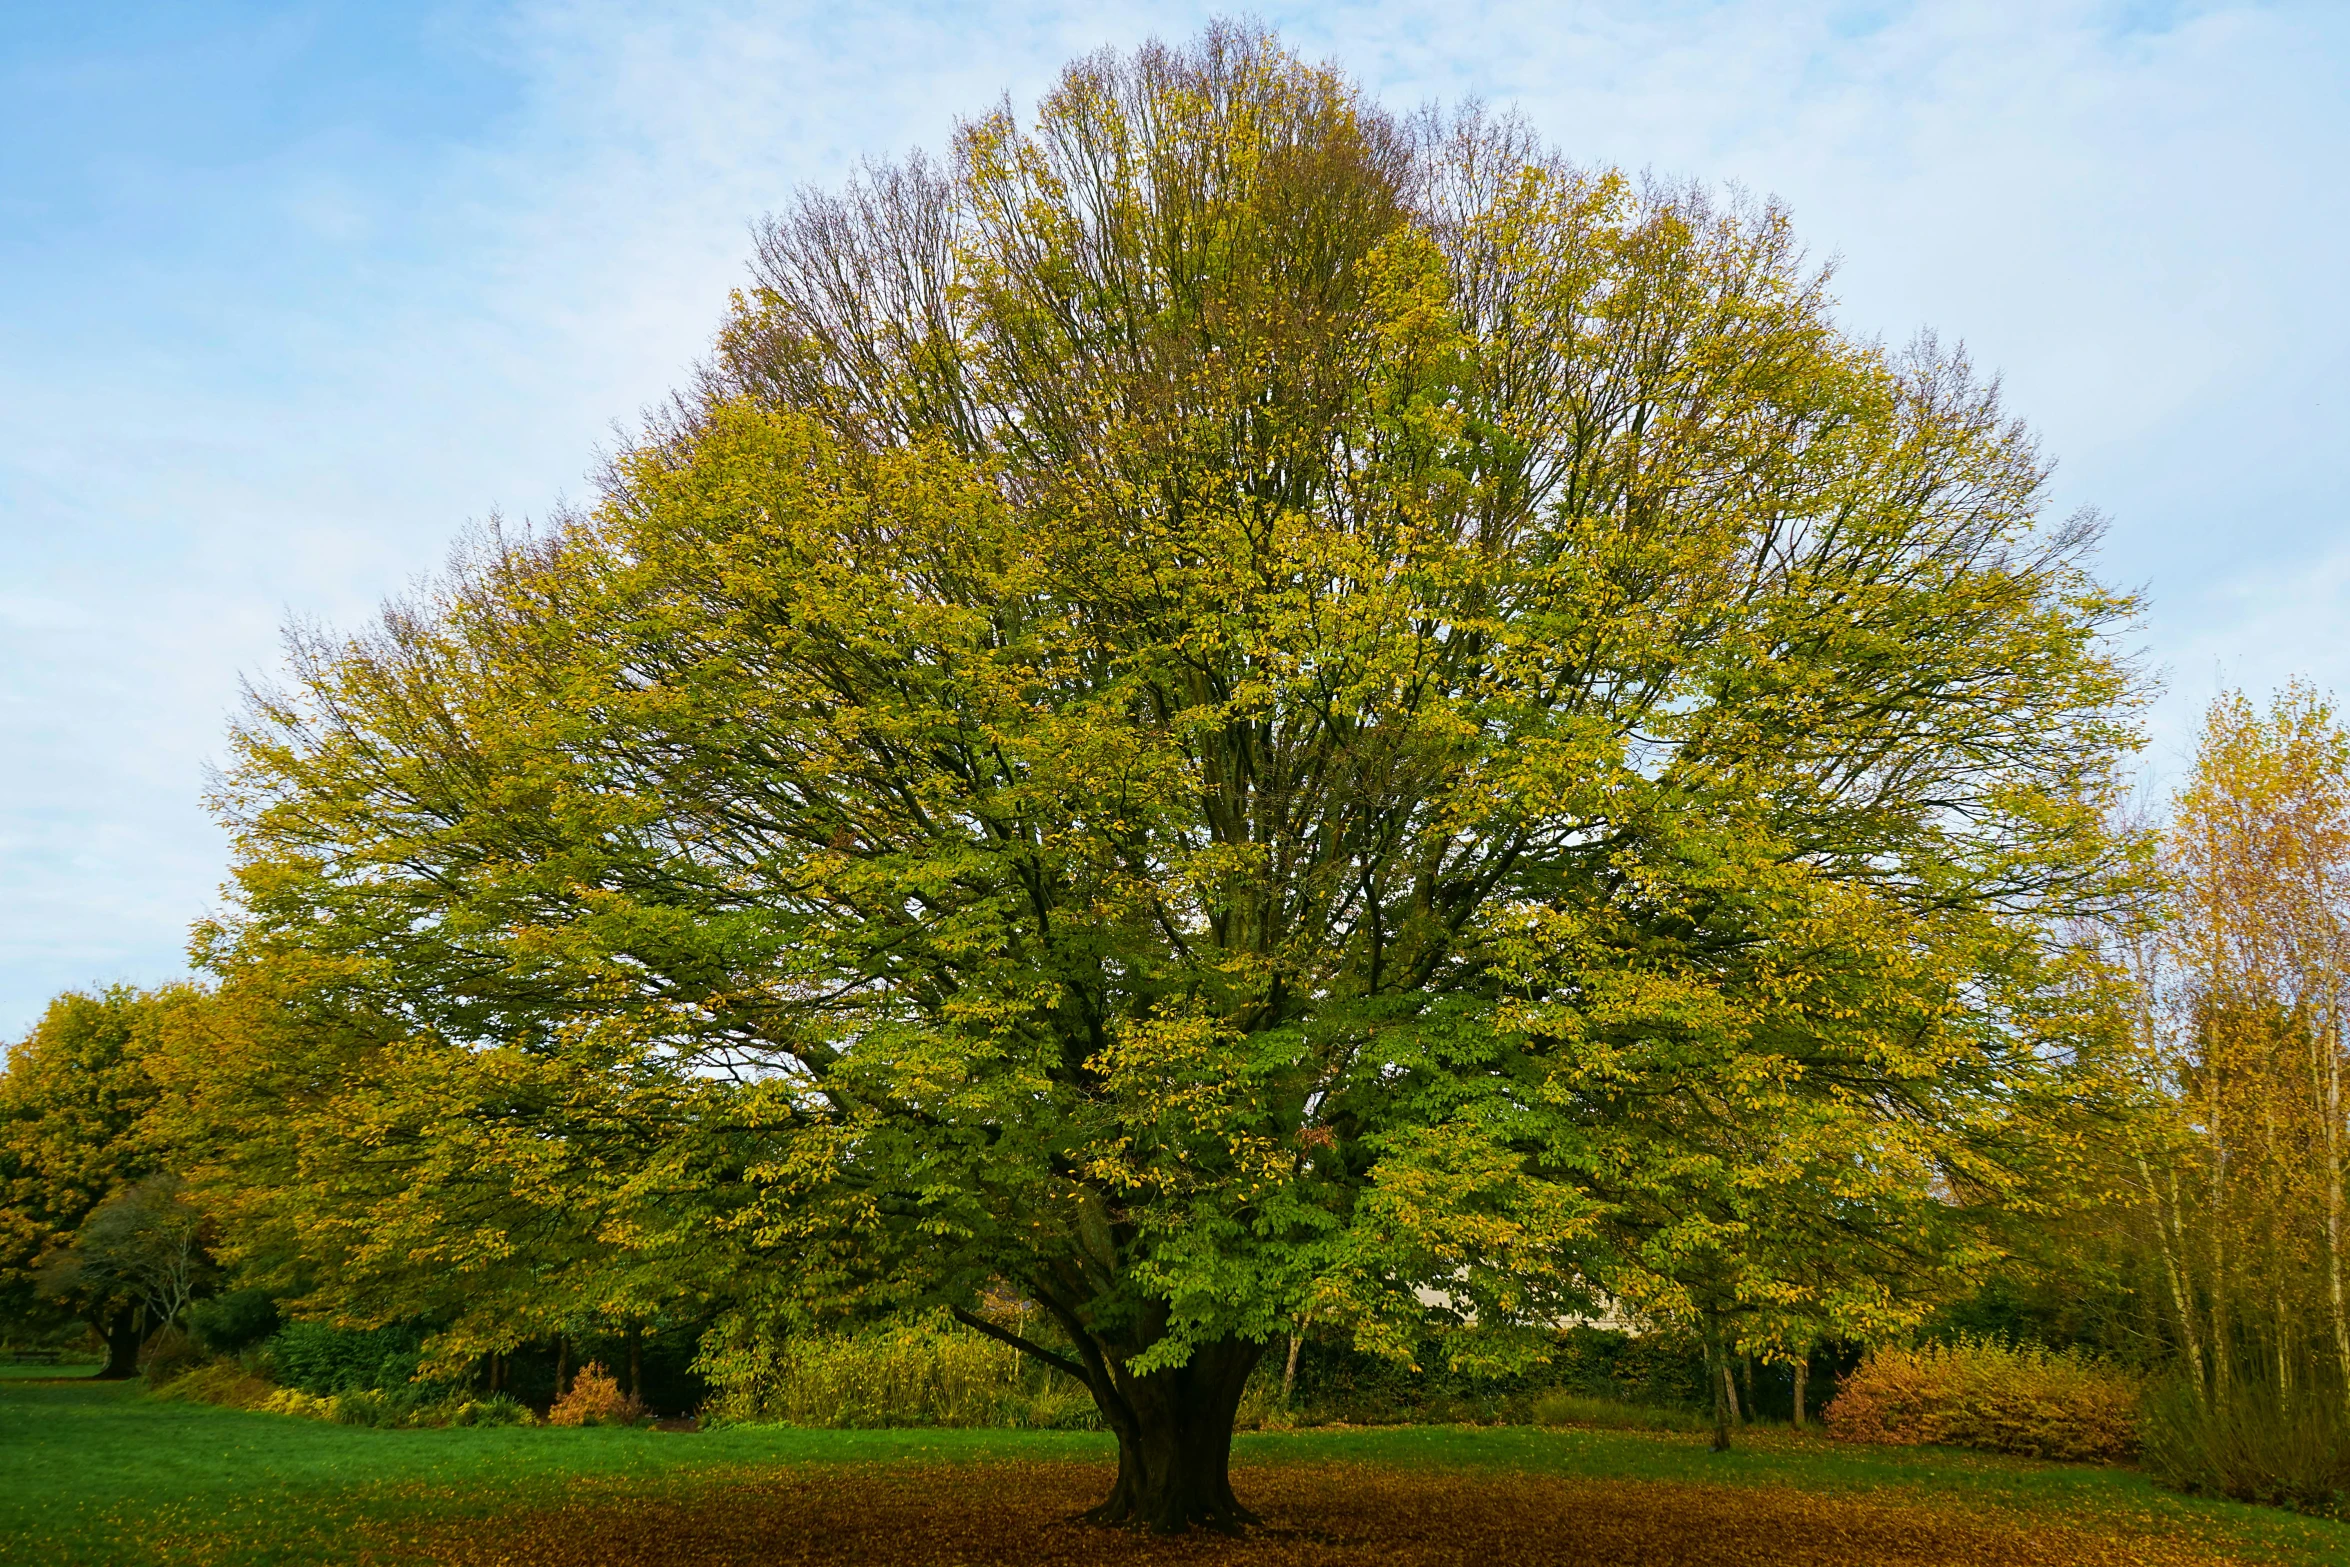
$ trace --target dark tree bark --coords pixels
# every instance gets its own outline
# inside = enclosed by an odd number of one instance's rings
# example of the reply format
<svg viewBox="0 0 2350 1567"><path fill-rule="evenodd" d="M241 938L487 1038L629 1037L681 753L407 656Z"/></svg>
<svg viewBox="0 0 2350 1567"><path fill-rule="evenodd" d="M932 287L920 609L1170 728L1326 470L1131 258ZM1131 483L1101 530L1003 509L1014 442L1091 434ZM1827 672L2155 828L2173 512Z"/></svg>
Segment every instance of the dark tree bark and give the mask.
<svg viewBox="0 0 2350 1567"><path fill-rule="evenodd" d="M1808 1372L1808 1352L1796 1359L1793 1366L1793 1397L1792 1424L1795 1429L1804 1429L1806 1422L1805 1402Z"/></svg>
<svg viewBox="0 0 2350 1567"><path fill-rule="evenodd" d="M1735 1415L1734 1391L1723 1329L1719 1317L1709 1317L1706 1332L1706 1355L1714 1405L1714 1432L1711 1450L1718 1452L1729 1451L1732 1445L1732 1428Z"/></svg>
<svg viewBox="0 0 2350 1567"><path fill-rule="evenodd" d="M1229 1456L1234 1420L1245 1385L1265 1346L1237 1339L1198 1347L1184 1366L1137 1378L1110 1364L1106 1387L1094 1386L1096 1401L1119 1443L1119 1472L1110 1496L1085 1516L1101 1524L1177 1534L1195 1526L1232 1533L1258 1518L1235 1499L1229 1481Z"/></svg>
<svg viewBox="0 0 2350 1567"><path fill-rule="evenodd" d="M557 1339L558 1354L554 1386L554 1396L558 1401L567 1393L570 1376L570 1344L567 1335L558 1334Z"/></svg>
<svg viewBox="0 0 2350 1567"><path fill-rule="evenodd" d="M632 1322L627 1331L627 1392L630 1397L641 1400L643 1395L642 1376L642 1355L643 1331L641 1323Z"/></svg>
<svg viewBox="0 0 2350 1567"><path fill-rule="evenodd" d="M137 1359L144 1337L141 1328L142 1309L134 1304L116 1307L98 1324L107 1344L107 1362L97 1375L99 1379L127 1379L138 1373Z"/></svg>
<svg viewBox="0 0 2350 1567"><path fill-rule="evenodd" d="M1197 1346L1183 1366L1137 1376L1125 1368L1139 1349L1122 1352L1087 1331L1073 1313L1040 1292L1040 1299L1075 1344L1074 1359L959 1308L952 1313L969 1327L1013 1346L1085 1385L1118 1443L1119 1469L1110 1496L1083 1516L1092 1523L1173 1534L1198 1526L1232 1534L1259 1519L1236 1500L1229 1481L1229 1451L1239 1402L1265 1345L1232 1337Z"/></svg>

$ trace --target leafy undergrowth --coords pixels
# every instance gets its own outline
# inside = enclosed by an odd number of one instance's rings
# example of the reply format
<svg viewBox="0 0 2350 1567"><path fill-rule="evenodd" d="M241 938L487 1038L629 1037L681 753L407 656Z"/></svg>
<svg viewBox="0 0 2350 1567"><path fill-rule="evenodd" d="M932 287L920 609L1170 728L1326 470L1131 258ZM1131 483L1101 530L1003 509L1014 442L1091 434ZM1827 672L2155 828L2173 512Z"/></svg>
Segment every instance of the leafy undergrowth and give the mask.
<svg viewBox="0 0 2350 1567"><path fill-rule="evenodd" d="M2239 1377L2214 1397L2182 1384L2164 1388L2149 1402L2144 1466L2152 1474L2183 1491L2287 1507L2321 1517L2350 1518L2350 1423L2332 1389L2304 1385L2288 1391Z"/></svg>
<svg viewBox="0 0 2350 1567"><path fill-rule="evenodd" d="M1882 1348L1848 1377L1824 1416L1831 1431L1843 1440L1889 1444L1939 1444L2041 1458L2108 1461L2136 1455L2142 1389L2137 1378L2110 1365L2077 1355L1981 1339L1913 1349Z"/></svg>
<svg viewBox="0 0 2350 1567"><path fill-rule="evenodd" d="M1099 1530L1071 1517L1100 1496L1109 1475L1099 1464L1019 1464L798 1471L689 1500L578 1505L409 1535L393 1547L453 1567L759 1567L785 1563L1051 1564L1192 1563L1212 1567L1537 1563L1560 1564L1674 1563L1681 1567L1963 1567L2027 1560L2040 1567L2191 1567L2242 1559L2195 1540L2039 1524L1911 1501L1819 1496L1735 1486L1592 1480L1318 1464L1236 1469L1235 1487L1266 1523L1238 1539L1196 1536L1172 1541Z"/></svg>

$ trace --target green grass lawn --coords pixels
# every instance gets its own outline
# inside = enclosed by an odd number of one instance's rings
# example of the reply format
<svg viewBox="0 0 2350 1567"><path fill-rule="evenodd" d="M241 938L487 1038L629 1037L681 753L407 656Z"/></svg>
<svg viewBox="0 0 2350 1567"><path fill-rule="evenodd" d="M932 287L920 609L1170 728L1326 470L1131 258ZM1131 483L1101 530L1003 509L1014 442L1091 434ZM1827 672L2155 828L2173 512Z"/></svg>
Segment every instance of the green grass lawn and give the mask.
<svg viewBox="0 0 2350 1567"><path fill-rule="evenodd" d="M12 1364L0 1363L0 1381L13 1380L52 1380L60 1378L88 1377L101 1368L97 1362L62 1365Z"/></svg>
<svg viewBox="0 0 2350 1567"><path fill-rule="evenodd" d="M852 1432L759 1427L683 1435L636 1430L469 1429L386 1431L147 1400L135 1386L9 1374L0 1380L0 1563L281 1563L353 1560L363 1534L381 1562L395 1561L400 1523L559 1505L567 1498L687 1493L772 1466L862 1463L1112 1458L1107 1437L1084 1433L931 1430ZM2012 1461L1943 1450L1846 1448L1784 1432L1756 1432L1737 1453L1712 1455L1699 1438L1643 1432L1410 1427L1243 1434L1234 1455L1242 1465L1305 1461L1520 1470L1579 1477L1689 1481L1882 1495L2073 1522L2121 1524L2228 1545L2255 1558L2350 1565L2350 1527L2167 1494L2129 1470Z"/></svg>

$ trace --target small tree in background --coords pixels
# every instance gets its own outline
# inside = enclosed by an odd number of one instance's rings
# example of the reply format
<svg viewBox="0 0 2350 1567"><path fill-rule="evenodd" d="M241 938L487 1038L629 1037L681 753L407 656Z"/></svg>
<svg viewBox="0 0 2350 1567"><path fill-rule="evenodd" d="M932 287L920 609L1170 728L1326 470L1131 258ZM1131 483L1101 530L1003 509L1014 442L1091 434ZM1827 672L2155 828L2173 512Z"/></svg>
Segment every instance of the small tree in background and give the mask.
<svg viewBox="0 0 2350 1567"><path fill-rule="evenodd" d="M2140 952L2144 1036L2168 1115L2148 1125L2153 1141L2137 1167L2173 1326L2198 1399L2228 1403L2233 1379L2250 1373L2263 1384L2262 1397L2319 1395L2339 1408L2350 1398L2350 1301L2346 1301L2345 1181L2350 1178L2350 886L2350 735L2329 703L2305 686L2288 687L2263 711L2236 692L2212 703L2189 782L2177 797L2167 838L2171 921Z"/></svg>
<svg viewBox="0 0 2350 1567"><path fill-rule="evenodd" d="M208 1222L176 1176L154 1176L120 1190L93 1209L67 1246L51 1255L41 1271L40 1288L49 1295L127 1296L142 1308L149 1333L172 1330L214 1272L205 1244Z"/></svg>
<svg viewBox="0 0 2350 1567"><path fill-rule="evenodd" d="M118 986L98 994L66 993L51 1003L28 1037L11 1047L0 1080L0 1312L27 1324L61 1311L85 1320L106 1340L109 1358L101 1376L131 1376L144 1331L161 1321L143 1317L140 1291L107 1267L86 1273L65 1263L77 1237L105 1205L176 1162L176 1151L152 1121L162 1090L148 1067L156 1038L167 1017L196 1003L197 991L182 986L149 993ZM101 1236L111 1235L119 1218L99 1224Z"/></svg>

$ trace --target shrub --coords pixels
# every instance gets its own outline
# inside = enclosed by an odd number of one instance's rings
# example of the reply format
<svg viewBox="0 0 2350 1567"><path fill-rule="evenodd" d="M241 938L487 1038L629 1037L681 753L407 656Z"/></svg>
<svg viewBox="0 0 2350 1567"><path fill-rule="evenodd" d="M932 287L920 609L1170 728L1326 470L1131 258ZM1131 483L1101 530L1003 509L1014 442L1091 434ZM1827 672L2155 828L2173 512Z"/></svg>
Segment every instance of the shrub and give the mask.
<svg viewBox="0 0 2350 1567"><path fill-rule="evenodd" d="M388 1428L446 1424L453 1405L424 1387L410 1386L387 1389L354 1389L334 1396L331 1418L339 1424Z"/></svg>
<svg viewBox="0 0 2350 1567"><path fill-rule="evenodd" d="M165 1401L202 1403L238 1409L261 1409L278 1389L270 1382L253 1374L234 1362L221 1361L190 1370L152 1390L154 1398Z"/></svg>
<svg viewBox="0 0 2350 1567"><path fill-rule="evenodd" d="M2238 1379L2218 1398L2203 1399L2185 1382L2164 1386L2148 1398L2144 1426L2144 1466L2158 1482L2183 1491L2283 1507L2323 1517L2350 1518L2350 1427L2335 1389L2303 1386L2287 1393L2264 1381Z"/></svg>
<svg viewBox="0 0 2350 1567"><path fill-rule="evenodd" d="M327 1395L279 1386L237 1361L219 1360L185 1372L157 1387L152 1396L165 1401L194 1402L370 1427L473 1426L509 1426L533 1424L529 1407L500 1392L479 1398L455 1394L429 1384L410 1383L390 1388L353 1388Z"/></svg>
<svg viewBox="0 0 2350 1567"><path fill-rule="evenodd" d="M549 1411L547 1423L554 1426L631 1425L644 1417L644 1406L633 1396L622 1392L615 1378L604 1370L600 1363L591 1362L577 1374L570 1390L561 1397Z"/></svg>
<svg viewBox="0 0 2350 1567"><path fill-rule="evenodd" d="M205 1364L205 1356L186 1334L175 1327L166 1328L149 1339L139 1352L138 1365L150 1388L160 1387Z"/></svg>
<svg viewBox="0 0 2350 1567"><path fill-rule="evenodd" d="M268 1396L258 1407L262 1412L308 1418L330 1420L336 1418L338 1399L335 1395L317 1396L292 1388L279 1388Z"/></svg>
<svg viewBox="0 0 2350 1567"><path fill-rule="evenodd" d="M1434 1340L1412 1346L1408 1360L1359 1349L1337 1334L1310 1335L1301 1347L1290 1398L1281 1397L1287 1339L1274 1339L1244 1393L1237 1424L1244 1429L1350 1424L1542 1424L1539 1406L1548 1398L1554 1411L1573 1407L1556 1399L1581 1397L1590 1418L1566 1423L1637 1421L1646 1429L1679 1429L1705 1418L1702 1348L1691 1338L1669 1331L1628 1332L1579 1324L1547 1345L1547 1359L1514 1371L1449 1365L1447 1346Z"/></svg>
<svg viewBox="0 0 2350 1567"><path fill-rule="evenodd" d="M706 1350L700 1366L719 1393L712 1411L719 1419L776 1421L798 1425L859 1428L913 1426L1097 1429L1099 1417L1088 1392L1019 1351L964 1328L931 1319L886 1325L851 1335L814 1335L785 1339L748 1334Z"/></svg>
<svg viewBox="0 0 2350 1567"><path fill-rule="evenodd" d="M1639 1333L1582 1325L1563 1333L1547 1374L1558 1388L1621 1404L1699 1412L1710 1408L1711 1397L1702 1344L1686 1332L1657 1328Z"/></svg>
<svg viewBox="0 0 2350 1567"><path fill-rule="evenodd" d="M391 1390L357 1389L324 1397L289 1388L274 1388L264 1380L248 1376L244 1392L254 1400L235 1405L264 1412L366 1427L393 1428L456 1426L516 1426L534 1424L530 1409L505 1394L493 1394L481 1399L435 1396L433 1389L417 1386ZM215 1367L209 1372L219 1376L224 1387L234 1367ZM177 1384L162 1396L181 1397ZM226 1402L226 1398L205 1398L211 1402ZM205 1396L192 1390L187 1397Z"/></svg>
<svg viewBox="0 0 2350 1567"><path fill-rule="evenodd" d="M410 1383L419 1365L418 1335L403 1327L355 1331L320 1322L296 1322L285 1325L266 1342L267 1359L278 1381L318 1397L351 1391L399 1388Z"/></svg>
<svg viewBox="0 0 2350 1567"><path fill-rule="evenodd" d="M2141 1389L2136 1378L2104 1362L2072 1353L2006 1345L1994 1340L1972 1339L1914 1349L1880 1348L1847 1378L1823 1416L1832 1435L1844 1440L1891 1444L1940 1444L2048 1459L2111 1460L2128 1457L2137 1450Z"/></svg>
<svg viewBox="0 0 2350 1567"><path fill-rule="evenodd" d="M233 1355L260 1345L281 1327L282 1321L275 1299L264 1289L251 1288L234 1291L193 1304L186 1315L190 1334L207 1353L217 1356Z"/></svg>
<svg viewBox="0 0 2350 1567"><path fill-rule="evenodd" d="M940 1318L881 1325L855 1334L786 1338L742 1332L707 1344L699 1366L717 1391L707 1415L715 1421L772 1421L828 1427L941 1426L1098 1430L1101 1421L1088 1390L1007 1346ZM1495 1423L1543 1419L1537 1406L1545 1397L1583 1398L1583 1404L1553 1403L1551 1409L1581 1411L1560 1423L1647 1429L1698 1429L1705 1413L1684 1403L1703 1360L1687 1339L1579 1328L1559 1339L1550 1364L1516 1376L1406 1367L1330 1339L1309 1339L1303 1347L1292 1400L1285 1407L1280 1395L1286 1341L1272 1342L1244 1393L1235 1424L1245 1429L1330 1423Z"/></svg>
<svg viewBox="0 0 2350 1567"><path fill-rule="evenodd" d="M447 1419L448 1425L466 1427L525 1426L536 1423L528 1406L503 1393L492 1393L483 1398L462 1400L449 1409Z"/></svg>

